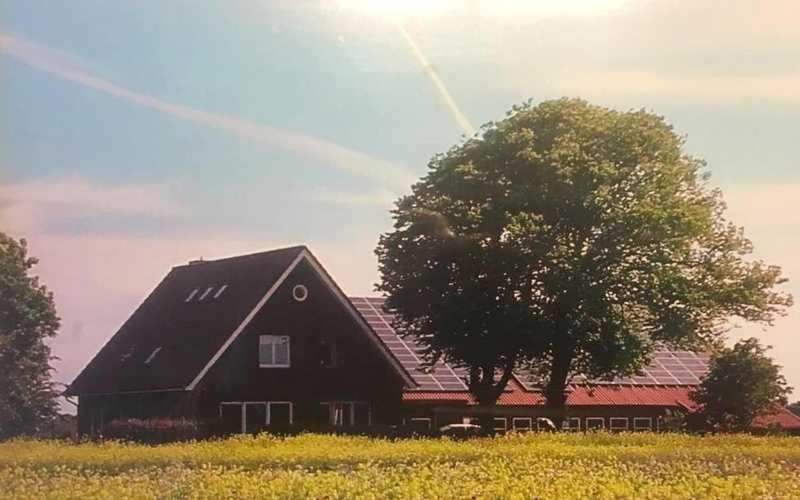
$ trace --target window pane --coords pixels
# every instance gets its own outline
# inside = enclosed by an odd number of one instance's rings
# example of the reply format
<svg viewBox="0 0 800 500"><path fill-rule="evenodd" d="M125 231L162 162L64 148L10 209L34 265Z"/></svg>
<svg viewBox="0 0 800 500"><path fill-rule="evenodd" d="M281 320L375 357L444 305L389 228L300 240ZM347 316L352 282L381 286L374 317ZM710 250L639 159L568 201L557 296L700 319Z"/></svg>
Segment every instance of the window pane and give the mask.
<svg viewBox="0 0 800 500"><path fill-rule="evenodd" d="M273 344L261 342L259 346L259 365L274 365L273 348Z"/></svg>
<svg viewBox="0 0 800 500"><path fill-rule="evenodd" d="M283 338L275 344L274 360L274 364L281 366L287 366L290 364L289 355L289 338Z"/></svg>
<svg viewBox="0 0 800 500"><path fill-rule="evenodd" d="M291 424L291 404L287 402L284 403L270 402L270 425L275 426L287 426Z"/></svg>
<svg viewBox="0 0 800 500"><path fill-rule="evenodd" d="M332 408L332 424L336 426L340 426L344 425L345 419L345 409L343 403L333 403Z"/></svg>
<svg viewBox="0 0 800 500"><path fill-rule="evenodd" d="M246 421L246 427L245 432L254 433L262 431L266 424L266 405L262 403L249 403L245 405Z"/></svg>
<svg viewBox="0 0 800 500"><path fill-rule="evenodd" d="M242 432L242 405L225 404L220 406L221 421L222 427L224 433L235 433Z"/></svg>

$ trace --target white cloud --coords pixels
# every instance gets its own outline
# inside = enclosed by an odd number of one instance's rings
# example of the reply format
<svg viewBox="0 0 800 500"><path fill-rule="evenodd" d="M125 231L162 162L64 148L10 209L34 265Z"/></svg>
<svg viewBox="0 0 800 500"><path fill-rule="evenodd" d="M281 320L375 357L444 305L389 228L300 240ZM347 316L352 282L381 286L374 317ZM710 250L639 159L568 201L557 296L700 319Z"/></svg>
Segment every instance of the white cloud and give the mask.
<svg viewBox="0 0 800 500"><path fill-rule="evenodd" d="M57 77L106 94L121 100L175 117L222 130L259 143L282 148L325 165L332 165L340 169L377 180L386 185L397 187L405 187L415 179L414 175L404 167L345 147L330 141L291 130L277 128L249 121L233 116L214 113L184 105L170 102L132 90L96 76L75 65L74 58L66 54L7 35L0 34L0 51L36 69Z"/></svg>
<svg viewBox="0 0 800 500"><path fill-rule="evenodd" d="M185 208L170 198L168 188L162 185L150 184L119 186L93 183L79 176L42 178L0 186L0 215L6 227L13 229L20 228L24 230L38 229L49 219L68 216L127 215L170 216L183 213Z"/></svg>

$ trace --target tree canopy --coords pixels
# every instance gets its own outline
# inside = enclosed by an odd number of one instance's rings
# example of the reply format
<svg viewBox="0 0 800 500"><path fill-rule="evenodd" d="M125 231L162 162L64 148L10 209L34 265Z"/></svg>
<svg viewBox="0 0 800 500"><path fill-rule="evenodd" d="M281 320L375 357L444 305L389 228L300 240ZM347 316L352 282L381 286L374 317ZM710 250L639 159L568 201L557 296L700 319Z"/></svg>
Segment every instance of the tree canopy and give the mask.
<svg viewBox="0 0 800 500"><path fill-rule="evenodd" d="M27 255L27 245L24 239L17 241L0 232L0 438L23 434L32 434L37 432L57 414L56 392L51 381L51 352L45 340L56 335L59 323L52 295L29 271L38 261Z"/></svg>
<svg viewBox="0 0 800 500"><path fill-rule="evenodd" d="M766 354L767 348L760 345L757 339L751 338L736 343L733 348L725 348L716 354L711 359L709 372L692 396L701 406L699 413L712 428L729 431L744 431L750 428L753 420L759 415L772 411L787 404L787 396L791 391L780 371L780 366L776 365Z"/></svg>
<svg viewBox="0 0 800 500"><path fill-rule="evenodd" d="M538 369L546 398L551 406L563 407L566 383L576 374L601 379L636 373L659 344L696 347L716 341L730 316L769 323L791 303L791 297L773 288L784 281L779 268L746 258L752 248L741 229L726 221L720 192L708 187L703 161L684 154L683 140L662 117L643 111L620 112L571 98L515 106L502 121L485 124L480 134L431 159L428 172L395 206L393 230L381 236L377 249L381 280L376 289L387 294L387 307L396 311L399 332L416 336L426 348L427 360L443 359L470 369L470 388L482 404L492 404L504 388L513 368L529 364Z"/></svg>

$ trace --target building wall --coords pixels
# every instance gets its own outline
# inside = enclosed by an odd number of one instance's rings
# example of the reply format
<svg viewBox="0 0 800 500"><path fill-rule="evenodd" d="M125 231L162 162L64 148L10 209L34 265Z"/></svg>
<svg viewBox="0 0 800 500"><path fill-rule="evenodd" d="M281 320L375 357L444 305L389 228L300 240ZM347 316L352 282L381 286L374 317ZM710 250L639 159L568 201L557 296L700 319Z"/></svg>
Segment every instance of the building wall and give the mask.
<svg viewBox="0 0 800 500"><path fill-rule="evenodd" d="M289 401L293 403L293 421L296 426L311 427L323 425L324 415L320 402L368 402L372 425L395 423L400 417L400 404L403 381L380 350L308 263L302 261L248 326L204 378L193 396L194 413L206 419L219 418L221 402ZM287 368L259 368L259 335L285 335L289 337L291 366ZM336 367L322 367L324 344L335 346ZM308 291L308 297L300 303L291 294L296 285L304 285Z"/></svg>
<svg viewBox="0 0 800 500"><path fill-rule="evenodd" d="M522 426L526 425L526 419L533 431L537 428L537 419L550 417L554 413L543 406L497 406L483 409L465 404L427 404L418 403L404 405L402 423L420 430L437 429L446 425L465 422L487 413L498 419L506 420L502 423L504 430L513 430L515 421ZM663 429L671 423L671 419L679 410L678 408L657 406L606 406L595 405L591 406L572 406L566 408L566 418L573 426L577 423L578 430L586 430L589 424L611 430L612 422L619 431L621 426L627 426L627 430L634 430L634 423L642 427L647 424L653 430Z"/></svg>

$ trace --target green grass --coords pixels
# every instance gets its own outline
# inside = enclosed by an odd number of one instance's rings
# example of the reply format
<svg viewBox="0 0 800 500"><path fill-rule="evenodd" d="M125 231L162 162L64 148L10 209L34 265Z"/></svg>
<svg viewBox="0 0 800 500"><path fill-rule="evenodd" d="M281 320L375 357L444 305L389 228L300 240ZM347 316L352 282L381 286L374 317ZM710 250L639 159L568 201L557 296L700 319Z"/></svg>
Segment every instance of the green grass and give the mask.
<svg viewBox="0 0 800 500"><path fill-rule="evenodd" d="M54 441L14 440L0 444L0 498L10 498L458 498L800 498L800 438L786 437L718 436L703 437L669 434L519 434L496 438L459 441L440 439L411 439L394 442L380 439L307 434L283 439L266 435L205 442L149 446L113 442L76 444Z"/></svg>

